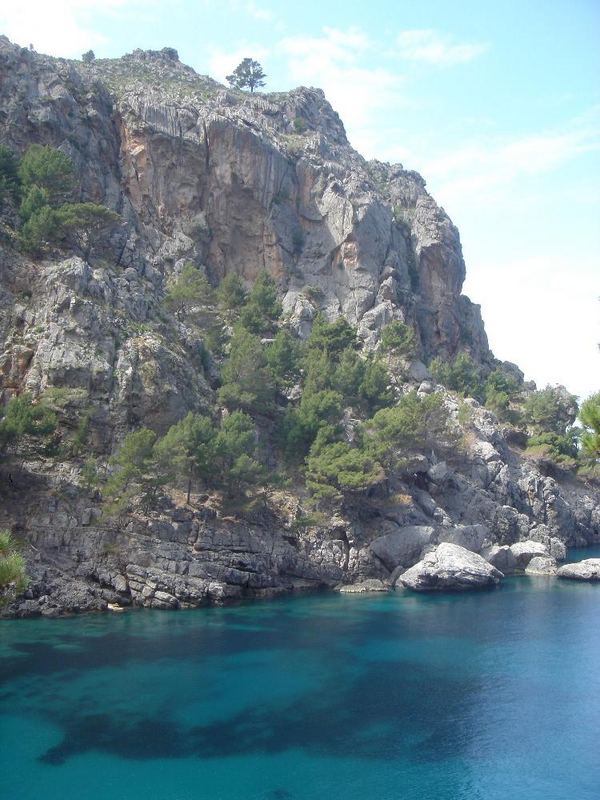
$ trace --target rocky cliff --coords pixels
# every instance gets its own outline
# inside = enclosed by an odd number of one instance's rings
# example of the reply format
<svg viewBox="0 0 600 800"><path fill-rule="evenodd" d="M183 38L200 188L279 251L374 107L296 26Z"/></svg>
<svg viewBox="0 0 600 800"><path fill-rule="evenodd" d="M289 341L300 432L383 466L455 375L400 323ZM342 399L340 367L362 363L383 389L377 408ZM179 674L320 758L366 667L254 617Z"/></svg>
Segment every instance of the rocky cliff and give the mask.
<svg viewBox="0 0 600 800"><path fill-rule="evenodd" d="M126 432L142 424L162 433L189 411L201 411L214 401L214 377L196 353L198 344L181 326L166 334L151 327L160 317L166 285L187 261L197 265L214 285L232 271L250 285L265 268L276 280L286 319L304 337L318 311L331 320L343 315L356 328L365 351L377 348L382 327L395 318L414 328L420 355L403 379L428 393L426 362L435 355L446 359L465 349L485 371L494 364L477 306L461 293L465 270L457 228L427 192L422 177L400 166L365 160L349 146L342 122L318 89L300 88L287 93L251 95L229 90L180 63L174 50L137 51L120 59L83 63L51 58L19 48L0 36L0 141L22 154L31 143L50 144L71 156L81 178L81 199L104 204L119 213L123 223L93 256L34 259L22 254L6 234L0 238L0 374L4 401L26 389L36 396L51 389L61 400L61 424L73 428L85 407L90 415L91 449L109 455ZM383 490L325 521L307 522L302 495L274 490L260 509L228 518L208 504L193 508L172 502L149 516L134 515L118 526L103 518L95 498L81 488L80 463L70 460L32 460L4 475L2 520L27 543L32 586L12 610L15 614L103 608L108 600L166 607L195 605L301 587L355 582L374 577L388 580L397 568L414 565L423 549L444 541L469 542L475 551L532 538L549 546L553 538L573 544L600 541L600 509L589 488L573 480L563 487L512 451L496 418L471 400L466 454L450 466L423 462L411 476L397 475ZM384 558L373 543L387 536L404 544ZM458 402L447 394L448 414L458 420ZM406 528L420 529L414 547Z"/></svg>

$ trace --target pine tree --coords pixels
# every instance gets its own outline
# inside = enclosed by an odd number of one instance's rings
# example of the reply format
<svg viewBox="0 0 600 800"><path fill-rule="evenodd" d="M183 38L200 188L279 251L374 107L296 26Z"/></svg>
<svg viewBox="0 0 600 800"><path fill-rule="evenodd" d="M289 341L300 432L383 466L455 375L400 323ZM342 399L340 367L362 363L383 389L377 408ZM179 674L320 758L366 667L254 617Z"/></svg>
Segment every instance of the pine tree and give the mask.
<svg viewBox="0 0 600 800"><path fill-rule="evenodd" d="M246 56L229 76L225 76L231 87L242 90L246 88L250 89L251 94L257 88L264 86L266 75L261 67L260 63Z"/></svg>

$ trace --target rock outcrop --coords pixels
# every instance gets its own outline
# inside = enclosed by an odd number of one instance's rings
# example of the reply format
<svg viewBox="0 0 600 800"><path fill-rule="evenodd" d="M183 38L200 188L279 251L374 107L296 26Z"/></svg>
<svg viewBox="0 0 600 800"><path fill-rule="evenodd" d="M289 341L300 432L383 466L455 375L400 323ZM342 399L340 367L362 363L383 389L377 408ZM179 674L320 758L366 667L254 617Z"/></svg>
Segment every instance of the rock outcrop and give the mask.
<svg viewBox="0 0 600 800"><path fill-rule="evenodd" d="M446 542L441 544L410 569L400 575L399 580L401 584L415 591L461 591L497 585L504 574L480 556L460 546Z"/></svg>
<svg viewBox="0 0 600 800"><path fill-rule="evenodd" d="M560 567L557 572L559 578L593 582L600 581L600 558L593 558L591 559L586 559L576 563L566 564Z"/></svg>

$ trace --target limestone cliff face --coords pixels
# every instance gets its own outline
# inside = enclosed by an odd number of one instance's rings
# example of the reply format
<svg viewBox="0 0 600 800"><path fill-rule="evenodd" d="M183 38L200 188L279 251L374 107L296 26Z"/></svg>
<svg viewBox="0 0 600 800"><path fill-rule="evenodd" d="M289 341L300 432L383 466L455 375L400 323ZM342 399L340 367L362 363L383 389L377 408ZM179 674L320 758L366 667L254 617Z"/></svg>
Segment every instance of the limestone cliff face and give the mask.
<svg viewBox="0 0 600 800"><path fill-rule="evenodd" d="M358 327L367 344L373 346L380 326L395 316L416 324L425 355L452 354L467 343L479 361L491 358L478 309L461 295L464 270L458 231L426 191L422 177L397 166L364 161L348 144L343 125L320 90L301 88L288 93L251 96L227 90L179 63L172 51L134 53L117 61L99 61L90 66L39 56L0 40L0 117L3 141L22 151L33 142L49 143L69 153L82 173L82 198L104 203L120 212L126 221L121 239L114 242L119 265L142 272L153 266L163 279L181 259L192 260L215 280L234 270L250 282L263 267L277 278L287 310L301 320L315 313L315 302L306 297L307 286L319 289L319 308L331 317L342 314Z"/></svg>
<svg viewBox="0 0 600 800"><path fill-rule="evenodd" d="M366 348L376 348L382 326L394 318L410 323L418 335L423 361L434 355L451 356L464 347L484 366L493 362L478 308L461 294L465 271L458 231L426 190L422 177L399 166L366 161L349 146L342 122L318 88L254 96L228 90L179 63L174 51L136 52L121 59L87 65L33 54L0 37L0 141L23 153L33 142L59 147L73 159L81 176L81 199L103 203L119 212L124 222L111 240L89 263L77 257L33 262L12 246L6 231L0 231L0 378L3 401L19 391L56 392L64 425L75 427L85 407L94 451L108 456L127 431L144 424L161 433L191 410L202 411L212 400L212 380L201 357L202 345L184 326L160 317L167 280L189 260L215 282L233 270L250 284L265 267L277 280L285 313L303 336L318 310L333 319L343 314L357 328ZM492 414L474 404L467 457L452 468L424 461L414 481L394 477L381 495L362 499L355 508L318 524L299 524L307 515L298 496L273 492L265 509L243 520L218 517L210 507L193 510L168 506L149 516L132 515L119 529L101 518L97 501L81 487L77 464L34 464L3 488L0 525L13 527L31 545L28 555L32 587L11 613L28 614L104 608L109 600L162 607L188 606L309 586L349 583L373 577L389 580L398 567L414 564L423 548L444 541L467 543L475 551L532 537L549 547L554 538L572 544L600 541L600 505L582 486L561 487L513 454ZM415 389L427 373L422 363L412 376ZM457 419L458 405L447 395L448 414Z"/></svg>

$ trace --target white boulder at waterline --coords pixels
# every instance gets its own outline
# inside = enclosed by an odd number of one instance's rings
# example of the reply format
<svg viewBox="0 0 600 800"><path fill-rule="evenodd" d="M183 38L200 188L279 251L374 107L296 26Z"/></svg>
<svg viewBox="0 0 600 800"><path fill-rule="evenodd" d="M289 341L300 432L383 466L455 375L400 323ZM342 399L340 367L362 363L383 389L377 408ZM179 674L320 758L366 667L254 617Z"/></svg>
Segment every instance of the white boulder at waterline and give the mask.
<svg viewBox="0 0 600 800"><path fill-rule="evenodd" d="M504 574L479 555L458 545L443 542L434 550L426 554L423 559L399 576L398 582L415 591L469 590L498 584Z"/></svg>
<svg viewBox="0 0 600 800"><path fill-rule="evenodd" d="M557 572L558 577L567 579L571 579L585 581L600 581L600 558L594 558L590 559L586 559L576 563L566 564L560 567Z"/></svg>

